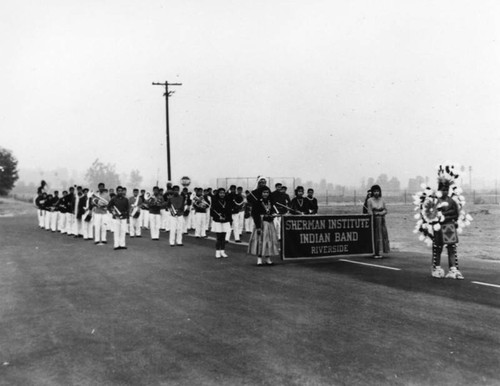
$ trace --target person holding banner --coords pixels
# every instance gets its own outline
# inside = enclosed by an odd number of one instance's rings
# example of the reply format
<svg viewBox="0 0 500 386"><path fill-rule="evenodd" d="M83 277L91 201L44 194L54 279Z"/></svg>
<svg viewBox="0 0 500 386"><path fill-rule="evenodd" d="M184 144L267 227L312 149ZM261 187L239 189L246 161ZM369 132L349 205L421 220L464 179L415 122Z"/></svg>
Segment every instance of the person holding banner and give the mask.
<svg viewBox="0 0 500 386"><path fill-rule="evenodd" d="M307 194L306 198L308 201L309 210L309 214L317 214L318 212L318 202L316 198L314 196L314 189L310 188L307 190Z"/></svg>
<svg viewBox="0 0 500 386"><path fill-rule="evenodd" d="M226 193L224 188L219 188L214 198L211 206L210 213L213 221L211 230L216 233L216 259L229 257L225 252L225 239L226 233L231 231L232 212L231 207L226 200Z"/></svg>
<svg viewBox="0 0 500 386"><path fill-rule="evenodd" d="M266 260L265 265L271 266L275 264L271 261L271 256L279 255L279 243L277 233L274 224L274 219L277 214L277 210L269 198L271 193L269 188L263 188L260 192L262 196L258 201L254 202L252 209L252 217L256 226L250 237L248 248L248 253L257 256L257 266L261 267L264 265L262 259L264 256Z"/></svg>
<svg viewBox="0 0 500 386"><path fill-rule="evenodd" d="M381 252L386 253L390 252L390 247L386 225L385 221L385 217L387 213L385 202L382 198L382 193L379 185L375 185L370 188L372 196L367 201L368 214L373 215L374 223L374 243L375 245L374 258L379 259L383 257Z"/></svg>
<svg viewBox="0 0 500 386"><path fill-rule="evenodd" d="M309 214L310 209L309 206L309 201L306 199L304 199L304 189L302 186L298 186L295 190L295 196L291 201L291 214L300 215Z"/></svg>

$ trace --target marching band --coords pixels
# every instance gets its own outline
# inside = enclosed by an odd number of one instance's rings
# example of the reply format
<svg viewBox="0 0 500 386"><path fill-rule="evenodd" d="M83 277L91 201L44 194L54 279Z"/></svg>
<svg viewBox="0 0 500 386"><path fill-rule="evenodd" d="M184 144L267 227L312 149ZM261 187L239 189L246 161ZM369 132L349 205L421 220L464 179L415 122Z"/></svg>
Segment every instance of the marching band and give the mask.
<svg viewBox="0 0 500 386"><path fill-rule="evenodd" d="M183 235L192 229L196 238L207 238L207 231L215 232L217 241L216 250L216 258L227 257L224 247L232 232L235 242L239 243L243 232L252 233L251 240L255 240L260 234L260 225L265 224L266 234L279 239L279 216L289 213L313 214L317 212L317 205L308 205L312 195L305 201L303 197L303 188L298 187L296 197L291 201L280 183L276 185L276 190L271 193L266 185L266 180L260 178L256 190L243 192L243 188L232 185L227 192L222 188L217 189L212 194L212 188L195 187L192 193L185 187L181 192L179 186L169 183L165 193L157 186L153 187L152 194L134 187L132 196L126 197L126 188L120 186L107 190L104 183L99 183L96 192L77 186L71 187L59 196L59 192L48 193L47 184L43 181L37 192L34 203L37 208L38 224L40 228L86 240L94 240L95 245L107 245L107 231L114 232L114 250L126 249L126 235L132 238L141 237L142 229L149 229L151 240L159 240L161 231L169 231L169 246L183 246ZM253 245L249 253L255 253L255 245ZM268 250L275 252L278 248L274 246ZM274 229L269 233L270 225Z"/></svg>

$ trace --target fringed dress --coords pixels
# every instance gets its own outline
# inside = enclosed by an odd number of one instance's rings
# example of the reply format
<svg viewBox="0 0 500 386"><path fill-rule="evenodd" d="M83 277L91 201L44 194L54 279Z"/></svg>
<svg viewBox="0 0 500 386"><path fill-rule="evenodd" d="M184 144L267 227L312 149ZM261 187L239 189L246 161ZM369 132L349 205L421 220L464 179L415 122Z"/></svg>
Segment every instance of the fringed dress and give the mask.
<svg viewBox="0 0 500 386"><path fill-rule="evenodd" d="M387 212L386 208L385 203L382 198L381 198L372 197L368 199L368 213L373 214L374 220L374 235L375 251L375 255L377 255L381 252L386 253L390 252L390 246L386 224L385 220L385 216Z"/></svg>
<svg viewBox="0 0 500 386"><path fill-rule="evenodd" d="M252 205L252 216L255 223L255 227L252 233L249 241L248 252L250 254L263 257L280 255L279 244L277 232L273 222L274 218L273 214L277 213L270 202L272 201L260 199ZM259 230L261 231L259 235Z"/></svg>

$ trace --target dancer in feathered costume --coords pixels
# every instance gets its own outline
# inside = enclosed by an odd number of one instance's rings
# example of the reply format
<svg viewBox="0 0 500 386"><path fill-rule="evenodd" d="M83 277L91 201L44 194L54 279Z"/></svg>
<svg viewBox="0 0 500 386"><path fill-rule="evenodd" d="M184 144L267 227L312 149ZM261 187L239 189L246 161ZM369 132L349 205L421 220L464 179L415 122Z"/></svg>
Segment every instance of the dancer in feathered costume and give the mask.
<svg viewBox="0 0 500 386"><path fill-rule="evenodd" d="M458 239L458 234L462 232L464 227L469 225L473 218L463 210L465 199L462 194L462 190L458 185L458 169L454 165L446 164L438 166L438 189L434 190L424 184L422 187L424 191L417 193L414 197L415 210L420 212L415 215L416 223L415 233L421 232L420 240L425 241L427 245L432 246L432 277L438 278L465 279L458 267L457 247ZM446 275L440 265L441 255L444 245L446 245L448 253L449 270Z"/></svg>

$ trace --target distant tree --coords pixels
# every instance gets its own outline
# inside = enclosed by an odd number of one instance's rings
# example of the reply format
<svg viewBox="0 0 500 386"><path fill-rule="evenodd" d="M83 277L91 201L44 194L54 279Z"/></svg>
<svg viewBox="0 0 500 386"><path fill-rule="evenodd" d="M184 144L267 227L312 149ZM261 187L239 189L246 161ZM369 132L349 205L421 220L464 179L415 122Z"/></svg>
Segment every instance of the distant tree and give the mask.
<svg viewBox="0 0 500 386"><path fill-rule="evenodd" d="M143 178L140 174L139 170L132 170L130 174L129 181L130 187L131 189L138 188L140 189Z"/></svg>
<svg viewBox="0 0 500 386"><path fill-rule="evenodd" d="M387 174L382 174L377 178L376 182L382 189L386 189L388 184L388 178Z"/></svg>
<svg viewBox="0 0 500 386"><path fill-rule="evenodd" d="M370 177L371 178L368 178L366 186L367 186L367 189L370 189L375 183L375 182L374 178Z"/></svg>
<svg viewBox="0 0 500 386"><path fill-rule="evenodd" d="M18 179L17 160L14 156L10 150L0 147L0 196L7 195L9 192L15 185L15 183Z"/></svg>
<svg viewBox="0 0 500 386"><path fill-rule="evenodd" d="M420 176L418 176L414 178L410 178L408 184L408 191L412 192L416 192L422 189L420 185L426 181L424 177Z"/></svg>
<svg viewBox="0 0 500 386"><path fill-rule="evenodd" d="M97 159L96 159L86 173L85 178L91 190L95 190L97 186L101 182L105 184L107 188L116 188L120 183L119 175L115 170L115 165L109 164L105 164Z"/></svg>
<svg viewBox="0 0 500 386"><path fill-rule="evenodd" d="M394 192L399 192L401 187L401 185L399 179L395 177L392 177L388 182L386 188L391 191Z"/></svg>

